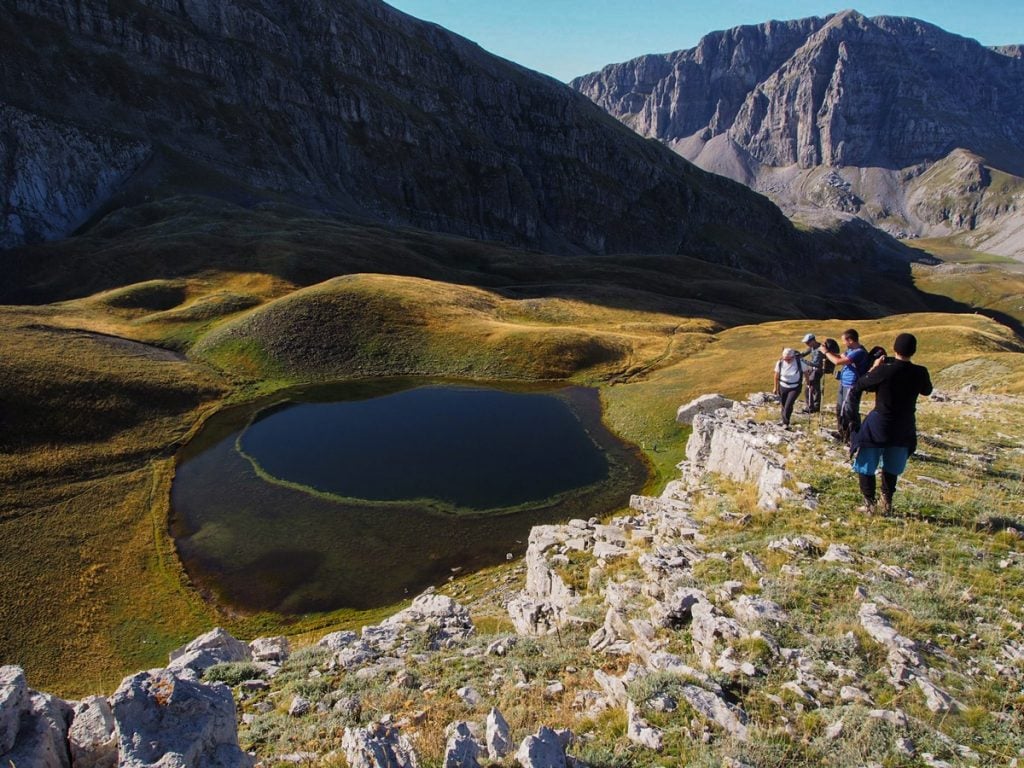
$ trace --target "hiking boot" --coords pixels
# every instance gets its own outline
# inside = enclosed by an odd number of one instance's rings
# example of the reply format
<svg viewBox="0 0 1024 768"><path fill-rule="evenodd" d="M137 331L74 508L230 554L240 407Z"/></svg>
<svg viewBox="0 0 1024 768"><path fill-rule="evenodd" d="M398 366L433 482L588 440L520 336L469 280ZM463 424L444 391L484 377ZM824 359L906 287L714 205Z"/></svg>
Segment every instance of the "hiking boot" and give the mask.
<svg viewBox="0 0 1024 768"><path fill-rule="evenodd" d="M856 511L861 514L868 516L872 516L876 514L876 502L865 499L863 505L857 507Z"/></svg>
<svg viewBox="0 0 1024 768"><path fill-rule="evenodd" d="M891 515L893 510L892 501L891 499L885 498L883 497L881 504L881 514L887 516Z"/></svg>

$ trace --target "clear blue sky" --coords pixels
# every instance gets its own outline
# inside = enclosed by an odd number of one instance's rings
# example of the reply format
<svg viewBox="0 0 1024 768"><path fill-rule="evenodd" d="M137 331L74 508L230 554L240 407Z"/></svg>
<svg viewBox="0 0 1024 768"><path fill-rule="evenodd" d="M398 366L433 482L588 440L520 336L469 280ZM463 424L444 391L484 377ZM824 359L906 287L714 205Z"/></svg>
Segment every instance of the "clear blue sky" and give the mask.
<svg viewBox="0 0 1024 768"><path fill-rule="evenodd" d="M546 0L388 0L389 4L418 18L435 22L481 45L490 52L566 81L576 76L647 53L660 53L693 47L706 32L768 21L827 15L851 7L869 16L882 15L910 16L928 21L950 32L975 39L985 45L1024 43L1024 0L873 0L839 6L818 0Z"/></svg>

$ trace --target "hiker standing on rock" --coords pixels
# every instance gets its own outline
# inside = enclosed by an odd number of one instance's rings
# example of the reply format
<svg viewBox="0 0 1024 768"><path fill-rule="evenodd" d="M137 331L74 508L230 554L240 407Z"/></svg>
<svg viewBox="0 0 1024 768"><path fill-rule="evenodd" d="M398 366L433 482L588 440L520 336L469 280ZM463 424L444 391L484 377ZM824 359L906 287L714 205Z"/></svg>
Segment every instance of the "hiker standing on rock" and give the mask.
<svg viewBox="0 0 1024 768"><path fill-rule="evenodd" d="M851 448L854 452L853 468L858 474L859 486L866 505L857 510L871 515L875 511L876 497L876 472L880 462L882 467L882 510L885 515L891 513L893 497L899 476L904 470L909 456L914 453L916 446L916 400L919 395L928 396L933 390L928 368L910 362L916 352L917 342L915 335L901 332L896 338L893 345L895 360L880 356L871 370L855 383L853 390L858 396L865 391L877 392L875 406L853 437Z"/></svg>
<svg viewBox="0 0 1024 768"><path fill-rule="evenodd" d="M869 365L868 353L859 342L859 334L855 329L851 328L844 331L841 338L846 347L846 354L833 353L823 346L822 350L824 357L837 366L844 366L838 375L839 381L836 406L837 428L836 437L848 443L851 435L860 425L859 409L861 396L860 391L854 393L853 388L860 376L867 372Z"/></svg>
<svg viewBox="0 0 1024 768"><path fill-rule="evenodd" d="M797 355L804 360L807 370L807 385L805 399L805 406L802 412L810 414L819 412L821 404L823 368L825 358L821 343L817 341L814 334L808 333L802 339L809 349Z"/></svg>
<svg viewBox="0 0 1024 768"><path fill-rule="evenodd" d="M780 425L786 429L790 429L790 421L795 403L800 393L801 387L805 374L805 365L794 349L790 348L784 348L781 359L776 362L774 370L774 382L773 393L779 397L781 406Z"/></svg>

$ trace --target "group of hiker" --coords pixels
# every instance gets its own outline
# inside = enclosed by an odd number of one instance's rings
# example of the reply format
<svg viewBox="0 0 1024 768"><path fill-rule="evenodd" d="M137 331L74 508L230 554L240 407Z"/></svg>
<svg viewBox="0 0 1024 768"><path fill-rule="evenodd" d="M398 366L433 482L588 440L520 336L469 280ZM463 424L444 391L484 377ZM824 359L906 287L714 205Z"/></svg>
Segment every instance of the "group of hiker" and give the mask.
<svg viewBox="0 0 1024 768"><path fill-rule="evenodd" d="M837 381L835 438L849 445L864 504L858 511L873 515L878 505L876 473L881 465L881 509L886 515L890 512L898 478L916 447L916 398L932 394L932 385L927 368L910 362L917 349L917 337L903 332L894 339L892 357L882 347L864 348L856 330L851 327L840 334L844 349L831 337L820 343L812 332L801 339L807 350L799 351L786 347L774 368L774 392L780 400L780 426L789 430L794 408L805 383L805 404L801 413L821 413L822 379L833 371ZM875 407L862 422L860 415L861 396L864 391L876 393Z"/></svg>

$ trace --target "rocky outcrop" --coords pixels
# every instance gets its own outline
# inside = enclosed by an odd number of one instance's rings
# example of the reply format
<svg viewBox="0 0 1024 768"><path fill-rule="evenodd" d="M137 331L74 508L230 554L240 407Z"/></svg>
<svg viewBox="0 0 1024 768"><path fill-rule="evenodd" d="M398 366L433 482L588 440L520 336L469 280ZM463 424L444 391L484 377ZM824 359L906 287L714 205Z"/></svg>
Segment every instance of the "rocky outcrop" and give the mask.
<svg viewBox="0 0 1024 768"><path fill-rule="evenodd" d="M91 0L71 4L14 0L0 14L0 202L5 218L3 246L66 235L117 198L118 205L167 189L251 202L267 196L378 221L562 252L677 252L686 245L699 249L709 223L754 232L766 240L787 235L787 223L769 203L624 131L591 103L562 84L498 58L438 26L419 21L375 0L311 1L300 12L272 0L216 0L178 3L144 0L126 6Z"/></svg>
<svg viewBox="0 0 1024 768"><path fill-rule="evenodd" d="M417 768L419 763L414 749L406 737L400 734L396 728L384 723L372 723L364 728L346 728L342 743L348 766L352 768L380 768L384 766L391 768Z"/></svg>
<svg viewBox="0 0 1024 768"><path fill-rule="evenodd" d="M238 747L235 705L230 688L221 684L208 685L178 677L167 670L150 670L126 678L110 700L118 743L119 765L140 768L175 765L186 766L215 766L219 768L246 768L253 765L252 759Z"/></svg>
<svg viewBox="0 0 1024 768"><path fill-rule="evenodd" d="M21 667L3 665L0 669L0 765L37 766L41 768L70 768L71 762L67 738L73 710L68 703L50 695L29 690Z"/></svg>
<svg viewBox="0 0 1024 768"><path fill-rule="evenodd" d="M197 675L216 664L251 660L252 656L249 646L233 637L223 629L218 627L199 637L182 647L171 652L168 667L171 672L179 675L187 671L192 675Z"/></svg>
<svg viewBox="0 0 1024 768"><path fill-rule="evenodd" d="M795 498L795 493L786 486L794 481L789 472L784 468L782 454L776 449L788 440L783 433L756 423L740 408L729 411L721 410L712 415L698 414L693 417L693 430L687 444L686 453L689 464L683 471L719 473L737 481L755 483L758 490L758 505L767 509L775 509L780 500Z"/></svg>
<svg viewBox="0 0 1024 768"><path fill-rule="evenodd" d="M864 218L898 235L941 234L976 229L994 221L1015 229L1024 224L1024 208L1006 186L1024 190L1024 132L1024 63L1018 54L1019 45L993 50L915 19L882 16L869 19L853 10L831 16L750 26L709 34L694 48L613 65L575 80L571 84L642 135L659 139L704 168L733 178L769 195L786 210L797 212L808 207ZM928 173L933 164L956 164L953 149L980 159L980 167L999 168L997 183L981 174ZM1005 249L1024 254L1024 238L998 244Z"/></svg>

